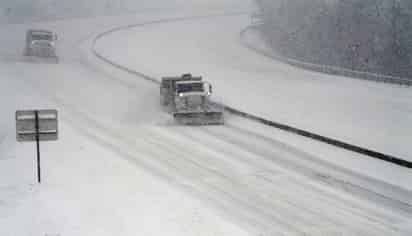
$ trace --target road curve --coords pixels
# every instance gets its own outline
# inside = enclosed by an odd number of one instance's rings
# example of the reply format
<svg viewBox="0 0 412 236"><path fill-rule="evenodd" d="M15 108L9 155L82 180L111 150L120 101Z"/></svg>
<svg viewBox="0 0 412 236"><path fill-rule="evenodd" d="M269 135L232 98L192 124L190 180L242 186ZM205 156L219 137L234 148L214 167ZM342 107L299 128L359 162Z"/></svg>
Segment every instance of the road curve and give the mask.
<svg viewBox="0 0 412 236"><path fill-rule="evenodd" d="M138 127L139 138L125 135L125 133L115 129L107 135L97 135L95 134L114 129L105 125L92 132L98 140L104 137L118 139L113 147L132 161L145 163L170 181L200 196L220 209L225 209L227 214L245 223L259 232L270 233L279 233L312 234L327 233L363 235L381 235L399 233L406 235L411 230L406 226L409 224L410 206L403 201L396 201L379 195L367 188L374 185L372 180L348 173L335 166L328 165L300 151L278 142L276 138L253 135L242 130L237 122L233 124L229 121L229 125L224 127L214 127L192 128L161 125ZM92 47L99 58L130 74L153 81L153 77L145 75L128 67L114 63L109 59L101 55ZM144 23L131 26L119 27L98 35L98 39L117 31L144 25ZM367 182L366 189L352 183L361 180ZM345 175L351 176L353 182L334 177ZM409 192L403 192L403 200L410 198ZM375 183L376 185L385 188L383 183ZM148 24L158 24L162 22L148 22ZM112 141L100 140L105 143L112 143ZM157 94L157 90L153 90L153 94ZM191 19L177 19L186 21Z"/></svg>

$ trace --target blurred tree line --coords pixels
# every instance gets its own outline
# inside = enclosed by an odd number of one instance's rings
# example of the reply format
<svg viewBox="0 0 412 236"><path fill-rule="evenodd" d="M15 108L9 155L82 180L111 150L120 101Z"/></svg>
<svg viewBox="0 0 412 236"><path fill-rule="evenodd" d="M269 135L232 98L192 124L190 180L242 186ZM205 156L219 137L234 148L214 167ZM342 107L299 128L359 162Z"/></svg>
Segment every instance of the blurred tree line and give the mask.
<svg viewBox="0 0 412 236"><path fill-rule="evenodd" d="M263 22L261 29L267 40L275 51L280 54L288 57L308 62L342 67L354 70L371 72L404 77L412 77L412 0L276 0L256 0Z"/></svg>

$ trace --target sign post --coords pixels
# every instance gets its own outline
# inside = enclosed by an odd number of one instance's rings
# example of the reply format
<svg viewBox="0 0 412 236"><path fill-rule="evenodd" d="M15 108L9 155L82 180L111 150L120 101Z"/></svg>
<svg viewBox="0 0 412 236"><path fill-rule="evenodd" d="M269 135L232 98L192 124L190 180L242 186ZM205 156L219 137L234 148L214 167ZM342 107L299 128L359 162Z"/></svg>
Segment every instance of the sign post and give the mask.
<svg viewBox="0 0 412 236"><path fill-rule="evenodd" d="M41 182L40 141L53 141L58 139L58 114L57 110L24 110L20 111L16 111L16 135L17 141L22 142L29 142L36 141L37 153L37 180L39 184Z"/></svg>

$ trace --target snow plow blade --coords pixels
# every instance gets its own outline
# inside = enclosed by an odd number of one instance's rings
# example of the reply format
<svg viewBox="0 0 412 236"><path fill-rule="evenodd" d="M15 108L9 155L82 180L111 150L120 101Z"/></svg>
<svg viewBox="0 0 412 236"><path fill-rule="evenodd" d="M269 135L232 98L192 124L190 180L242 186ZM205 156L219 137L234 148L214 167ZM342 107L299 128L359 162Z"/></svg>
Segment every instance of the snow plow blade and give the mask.
<svg viewBox="0 0 412 236"><path fill-rule="evenodd" d="M223 125L224 123L223 112L219 111L211 111L207 112L181 112L175 113L173 114L174 118L175 121L180 124L187 125L201 126L202 125Z"/></svg>

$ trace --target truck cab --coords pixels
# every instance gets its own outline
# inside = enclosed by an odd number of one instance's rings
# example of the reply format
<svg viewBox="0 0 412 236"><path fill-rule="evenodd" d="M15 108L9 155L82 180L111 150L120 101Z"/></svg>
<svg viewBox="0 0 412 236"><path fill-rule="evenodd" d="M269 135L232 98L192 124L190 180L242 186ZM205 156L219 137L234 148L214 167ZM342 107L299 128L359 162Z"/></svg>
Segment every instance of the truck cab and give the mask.
<svg viewBox="0 0 412 236"><path fill-rule="evenodd" d="M37 30L31 29L26 32L26 38L25 53L23 53L27 56L45 57L50 57L57 58L56 51L56 47L57 35L50 31L46 30Z"/></svg>
<svg viewBox="0 0 412 236"><path fill-rule="evenodd" d="M174 102L175 93L176 89L176 83L184 81L201 81L203 77L195 77L190 74L183 74L182 76L174 77L163 77L161 83L160 87L161 103L164 106L168 106L172 103Z"/></svg>
<svg viewBox="0 0 412 236"><path fill-rule="evenodd" d="M212 92L210 83L202 81L181 81L176 83L175 98L176 110L190 110L203 108L206 104L206 99L210 96Z"/></svg>

